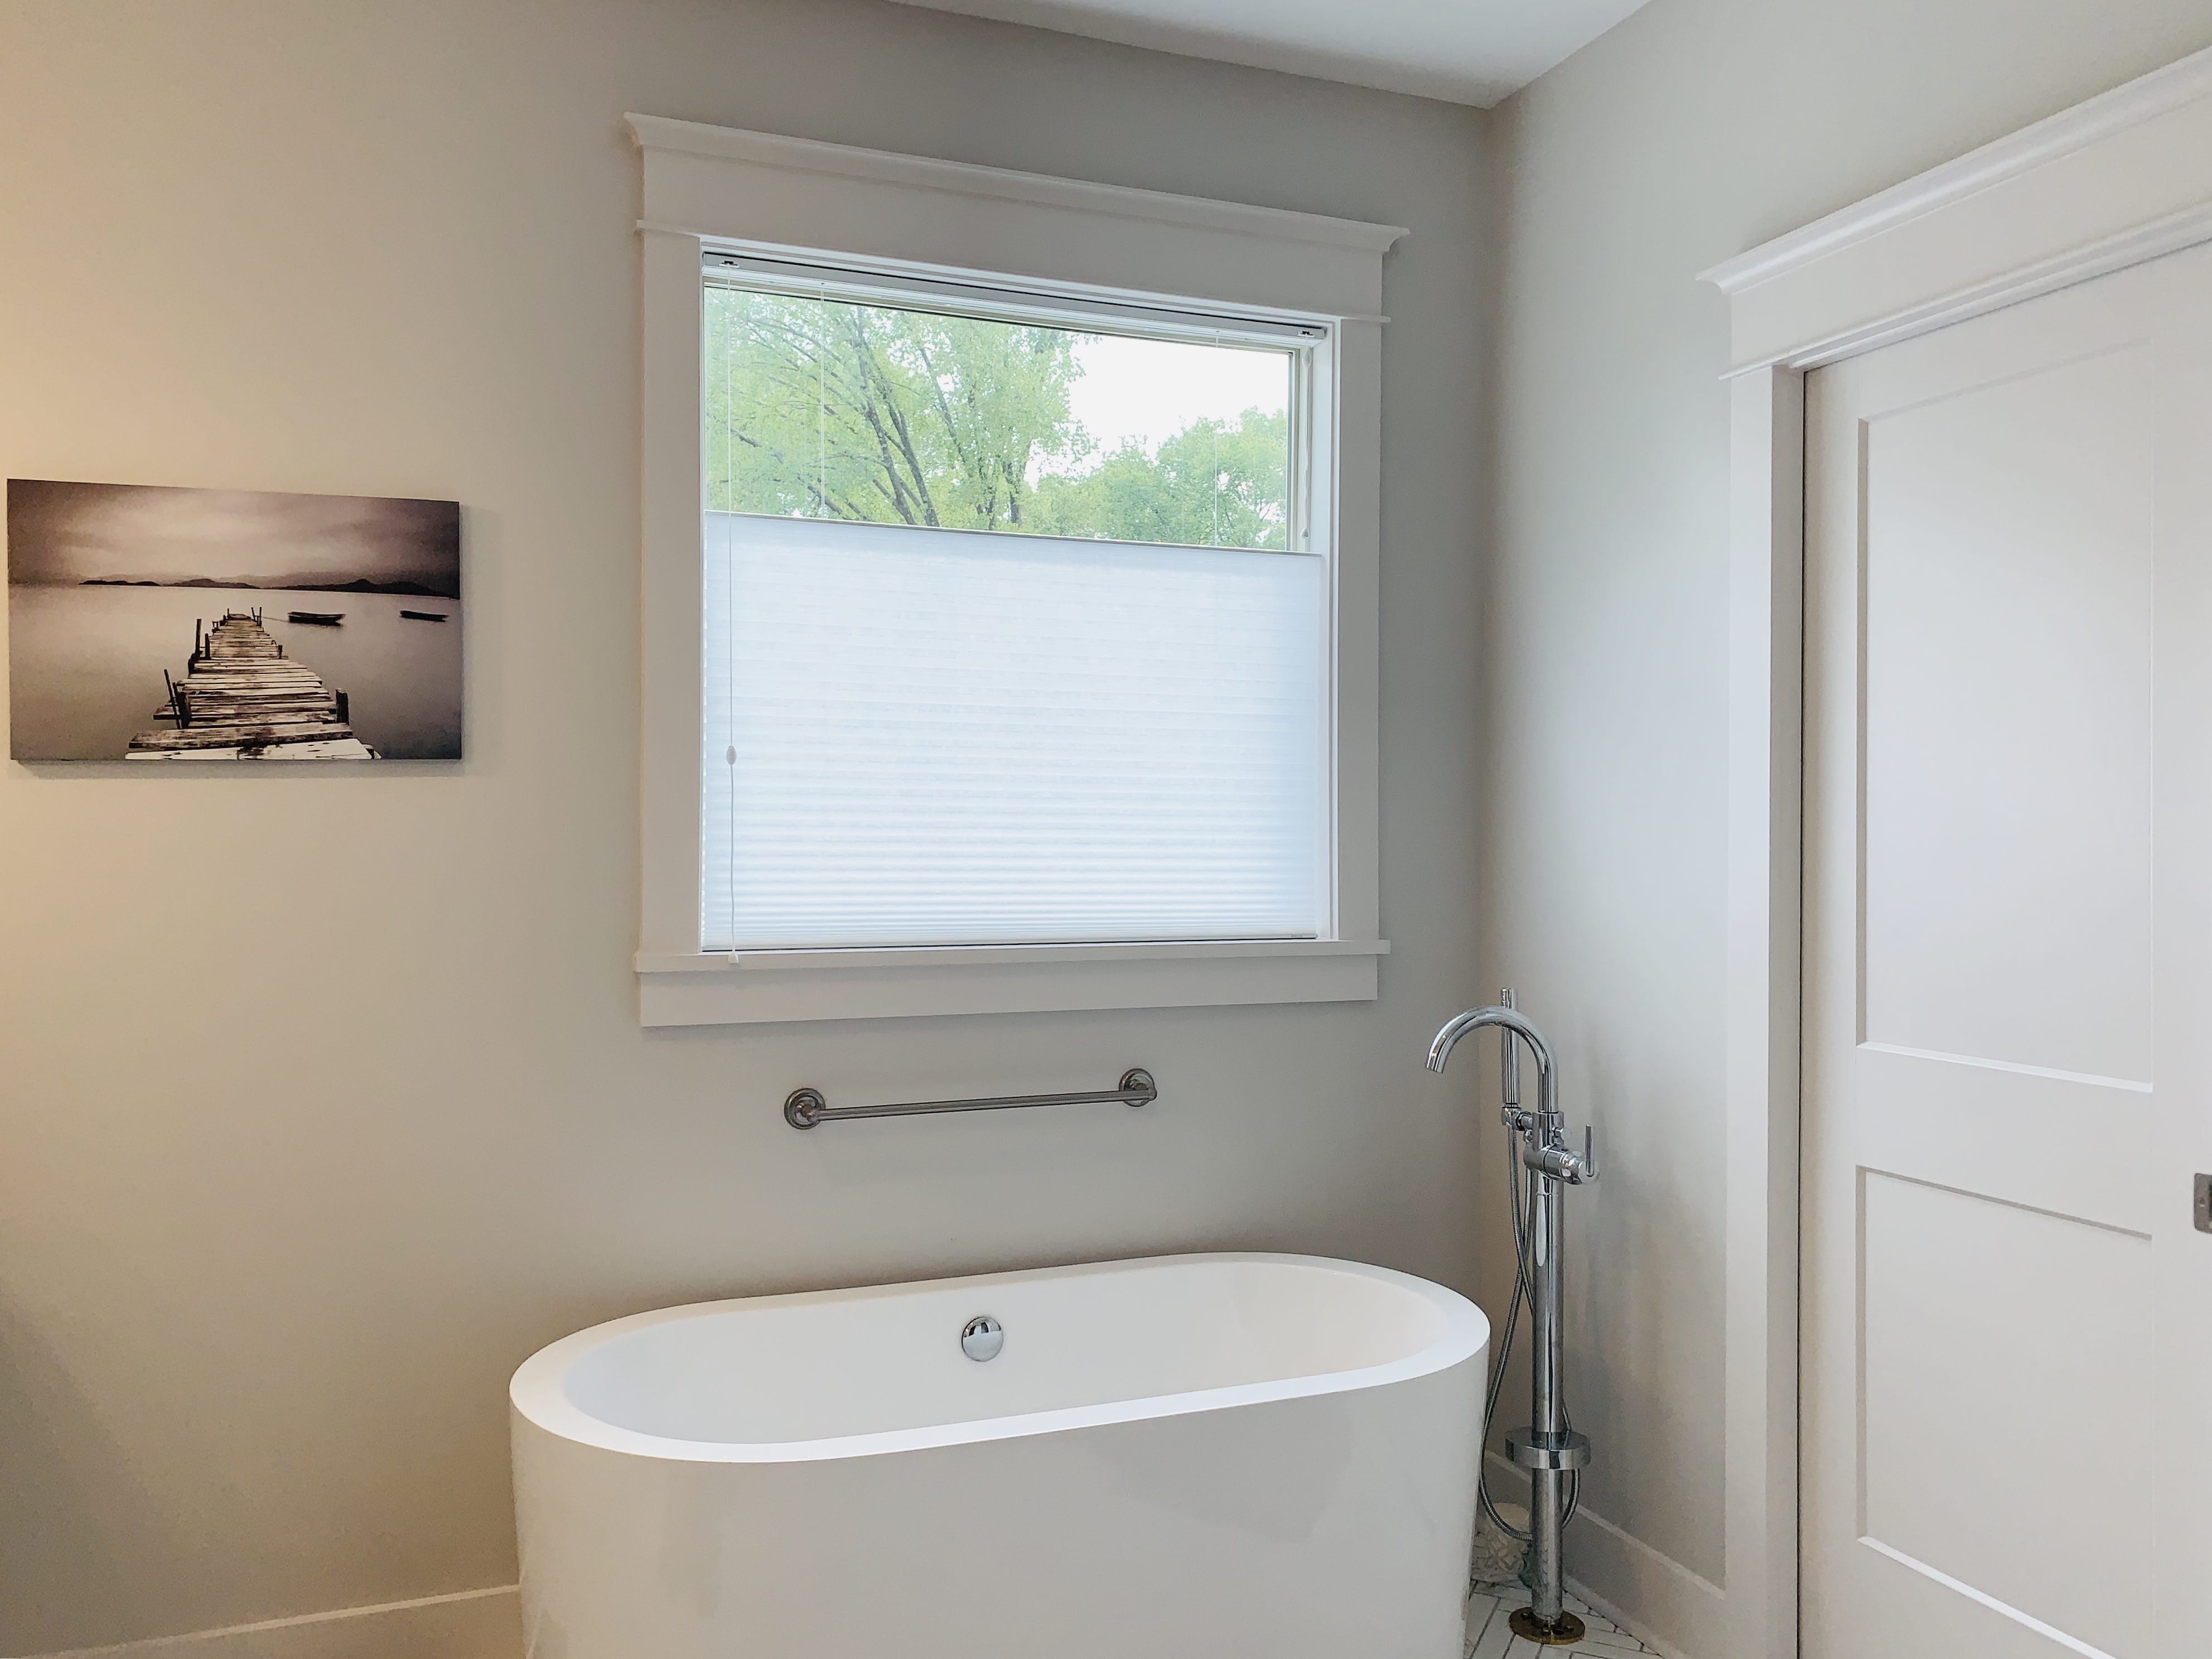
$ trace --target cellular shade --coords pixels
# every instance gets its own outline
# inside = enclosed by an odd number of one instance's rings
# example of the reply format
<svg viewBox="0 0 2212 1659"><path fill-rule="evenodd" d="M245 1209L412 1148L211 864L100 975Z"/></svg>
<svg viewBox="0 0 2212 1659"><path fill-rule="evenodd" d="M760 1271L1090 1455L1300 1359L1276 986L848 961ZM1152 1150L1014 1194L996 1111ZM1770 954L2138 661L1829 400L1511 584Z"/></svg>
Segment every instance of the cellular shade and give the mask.
<svg viewBox="0 0 2212 1659"><path fill-rule="evenodd" d="M1326 731L1324 562L1306 554L1143 544L710 513L705 520L702 939L705 950L1315 937L1323 923Z"/></svg>

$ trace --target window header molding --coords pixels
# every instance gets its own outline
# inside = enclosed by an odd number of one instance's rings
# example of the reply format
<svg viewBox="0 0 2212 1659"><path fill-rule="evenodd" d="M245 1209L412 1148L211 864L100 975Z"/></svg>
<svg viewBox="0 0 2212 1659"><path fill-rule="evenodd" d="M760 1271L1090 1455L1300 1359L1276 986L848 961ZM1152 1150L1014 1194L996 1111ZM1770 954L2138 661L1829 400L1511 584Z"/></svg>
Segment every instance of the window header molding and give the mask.
<svg viewBox="0 0 2212 1659"><path fill-rule="evenodd" d="M1063 285L1090 294L1165 294L1297 314L1380 321L1382 255L1407 232L1402 228L896 154L634 113L625 119L645 158L643 229L676 232L765 252L842 255L873 263Z"/></svg>
<svg viewBox="0 0 2212 1659"><path fill-rule="evenodd" d="M1123 303L1081 294L1057 294L1041 283L987 284L978 281L953 282L872 268L863 264L770 258L708 243L703 260L705 280L744 289L805 296L836 290L836 297L878 302L898 307L1084 330L1108 322L1139 336L1162 338L1236 341L1272 346L1309 344L1327 337L1330 322L1318 318L1229 314L1188 307L1173 308Z"/></svg>

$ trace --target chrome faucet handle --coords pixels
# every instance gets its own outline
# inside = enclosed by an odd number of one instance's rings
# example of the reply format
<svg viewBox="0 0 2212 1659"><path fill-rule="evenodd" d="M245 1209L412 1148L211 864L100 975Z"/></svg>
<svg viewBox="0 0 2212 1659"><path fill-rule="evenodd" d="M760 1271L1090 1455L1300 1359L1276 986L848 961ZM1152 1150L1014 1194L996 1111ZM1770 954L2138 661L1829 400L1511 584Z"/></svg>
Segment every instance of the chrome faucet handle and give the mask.
<svg viewBox="0 0 2212 1659"><path fill-rule="evenodd" d="M1589 1125L1585 1127L1584 1150L1580 1155L1569 1149L1554 1125L1543 1136L1531 1136L1521 1157L1524 1166L1540 1176L1577 1185L1596 1181L1598 1174L1594 1154L1594 1130Z"/></svg>

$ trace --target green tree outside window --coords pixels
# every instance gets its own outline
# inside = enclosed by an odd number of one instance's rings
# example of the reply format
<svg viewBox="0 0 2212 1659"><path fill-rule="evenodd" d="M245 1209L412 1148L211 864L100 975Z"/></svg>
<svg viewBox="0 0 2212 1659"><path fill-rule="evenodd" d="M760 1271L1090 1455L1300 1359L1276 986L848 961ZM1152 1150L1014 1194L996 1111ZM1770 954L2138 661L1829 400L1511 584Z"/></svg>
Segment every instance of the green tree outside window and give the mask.
<svg viewBox="0 0 2212 1659"><path fill-rule="evenodd" d="M712 286L708 292L706 369L708 504L720 511L1191 545L1282 550L1287 542L1288 424L1286 414L1249 408L1233 421L1198 417L1150 449L1131 439L1105 451L1071 414L1071 389L1083 374L1079 348L1093 337L1066 330Z"/></svg>

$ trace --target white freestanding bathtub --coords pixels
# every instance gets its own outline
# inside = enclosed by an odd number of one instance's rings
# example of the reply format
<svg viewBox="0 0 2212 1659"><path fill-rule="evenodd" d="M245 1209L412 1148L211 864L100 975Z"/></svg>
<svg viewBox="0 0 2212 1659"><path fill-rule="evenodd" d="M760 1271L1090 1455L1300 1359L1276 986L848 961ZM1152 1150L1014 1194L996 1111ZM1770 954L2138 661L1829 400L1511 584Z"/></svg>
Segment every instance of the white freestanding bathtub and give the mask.
<svg viewBox="0 0 2212 1659"><path fill-rule="evenodd" d="M510 1387L525 1626L532 1659L1458 1659L1471 1544L1487 1321L1469 1301L1434 1284L1370 1266L1285 1255L1210 1254L702 1304L625 1318L556 1341L522 1365ZM962 1330L977 1315L1000 1322L1004 1349L981 1364L963 1352Z"/></svg>

